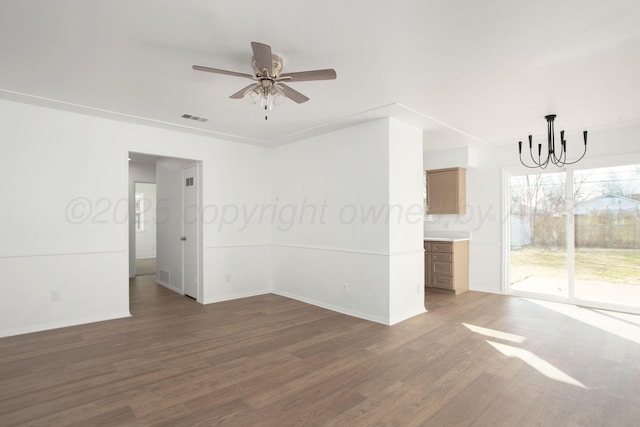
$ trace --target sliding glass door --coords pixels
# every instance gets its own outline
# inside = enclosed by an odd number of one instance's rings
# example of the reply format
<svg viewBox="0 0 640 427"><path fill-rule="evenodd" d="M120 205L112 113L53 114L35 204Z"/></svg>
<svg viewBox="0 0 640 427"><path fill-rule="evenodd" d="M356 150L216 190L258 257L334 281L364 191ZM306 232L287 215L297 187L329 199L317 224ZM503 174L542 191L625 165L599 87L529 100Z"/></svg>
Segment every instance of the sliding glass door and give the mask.
<svg viewBox="0 0 640 427"><path fill-rule="evenodd" d="M509 178L511 243L510 248L510 291L524 292L567 297L568 293L566 231L566 196L566 177L564 173L515 175Z"/></svg>
<svg viewBox="0 0 640 427"><path fill-rule="evenodd" d="M576 191L574 211L575 249L575 271L574 275L575 297L580 300L600 302L610 304L640 306L640 165L579 170L573 173L574 187Z"/></svg>
<svg viewBox="0 0 640 427"><path fill-rule="evenodd" d="M523 295L538 296L596 306L615 308L640 308L640 165L623 166L570 170L559 172L507 176L508 191L510 248L508 252L508 292Z"/></svg>

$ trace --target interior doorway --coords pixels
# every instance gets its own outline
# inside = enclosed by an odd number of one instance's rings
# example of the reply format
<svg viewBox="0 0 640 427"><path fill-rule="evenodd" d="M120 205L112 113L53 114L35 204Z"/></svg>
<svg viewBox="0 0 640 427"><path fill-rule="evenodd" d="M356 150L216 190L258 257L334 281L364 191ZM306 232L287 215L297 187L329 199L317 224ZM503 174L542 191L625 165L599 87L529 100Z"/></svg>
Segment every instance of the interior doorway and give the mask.
<svg viewBox="0 0 640 427"><path fill-rule="evenodd" d="M156 183L136 182L134 185L134 199L135 251L136 265L135 276L156 275L156 269Z"/></svg>
<svg viewBox="0 0 640 427"><path fill-rule="evenodd" d="M201 162L192 160L129 152L129 250L130 278L153 276L153 283L167 288L182 295L187 295L201 302L203 293L202 288L202 246L201 194L202 188L200 184Z"/></svg>

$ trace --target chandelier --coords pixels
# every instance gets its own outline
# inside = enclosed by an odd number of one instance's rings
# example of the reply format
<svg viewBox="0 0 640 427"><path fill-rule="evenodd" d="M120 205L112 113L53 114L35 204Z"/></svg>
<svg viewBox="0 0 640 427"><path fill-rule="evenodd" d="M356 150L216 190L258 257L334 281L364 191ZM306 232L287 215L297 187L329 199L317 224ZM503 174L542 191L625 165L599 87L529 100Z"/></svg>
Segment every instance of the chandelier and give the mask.
<svg viewBox="0 0 640 427"><path fill-rule="evenodd" d="M522 158L522 141L518 141L518 146L520 161L525 167L532 168L538 168L545 169L551 162L559 167L574 164L581 160L585 156L587 149L587 130L583 131L584 147L584 151L579 158L571 162L567 161L566 141L564 137L564 129L560 133L560 144L556 147L555 140L554 121L556 114L551 114L544 117L547 121L547 151L545 156L542 155L542 143L538 143L537 150L537 159L534 153L532 139L532 135L528 136L530 155L533 165L528 165Z"/></svg>

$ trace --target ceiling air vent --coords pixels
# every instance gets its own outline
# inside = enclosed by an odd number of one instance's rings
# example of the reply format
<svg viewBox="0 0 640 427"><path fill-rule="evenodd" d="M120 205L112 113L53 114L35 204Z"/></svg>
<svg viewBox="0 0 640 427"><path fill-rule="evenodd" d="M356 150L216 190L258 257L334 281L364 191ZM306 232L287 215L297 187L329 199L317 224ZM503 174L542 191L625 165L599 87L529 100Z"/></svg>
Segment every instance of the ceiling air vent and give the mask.
<svg viewBox="0 0 640 427"><path fill-rule="evenodd" d="M200 117L193 115L188 114L184 114L180 117L187 119L193 120L201 122L206 122L210 119L206 118Z"/></svg>

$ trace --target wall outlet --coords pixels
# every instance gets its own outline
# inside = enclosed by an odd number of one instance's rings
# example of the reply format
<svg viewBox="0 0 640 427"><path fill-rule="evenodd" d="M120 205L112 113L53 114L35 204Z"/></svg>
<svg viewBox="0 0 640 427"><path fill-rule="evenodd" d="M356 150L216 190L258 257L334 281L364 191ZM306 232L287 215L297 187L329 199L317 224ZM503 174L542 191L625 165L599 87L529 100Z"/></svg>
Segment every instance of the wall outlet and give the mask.
<svg viewBox="0 0 640 427"><path fill-rule="evenodd" d="M231 282L231 276L232 275L228 274L226 276L226 282L229 283Z"/></svg>
<svg viewBox="0 0 640 427"><path fill-rule="evenodd" d="M343 285L343 293L348 293L349 289L349 284L345 282Z"/></svg>
<svg viewBox="0 0 640 427"><path fill-rule="evenodd" d="M52 290L51 293L51 301L55 302L60 300L60 291L58 290Z"/></svg>

